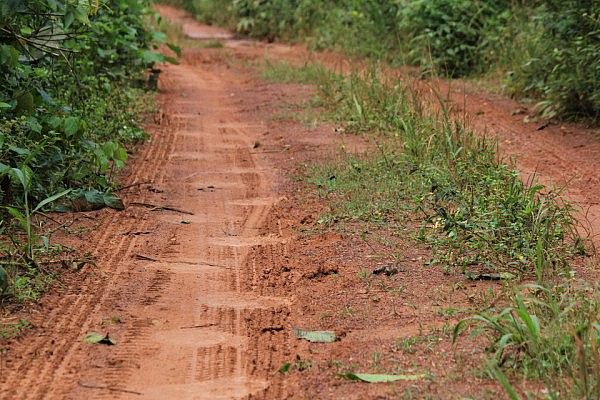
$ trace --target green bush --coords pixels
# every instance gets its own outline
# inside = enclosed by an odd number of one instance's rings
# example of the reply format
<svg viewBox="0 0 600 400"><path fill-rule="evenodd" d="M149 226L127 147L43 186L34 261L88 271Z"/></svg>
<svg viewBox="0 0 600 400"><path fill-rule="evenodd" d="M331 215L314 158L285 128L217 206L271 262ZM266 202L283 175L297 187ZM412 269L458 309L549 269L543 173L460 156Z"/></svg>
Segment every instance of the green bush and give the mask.
<svg viewBox="0 0 600 400"><path fill-rule="evenodd" d="M270 39L303 40L315 49L334 48L352 54L418 65L441 74L453 77L501 71L509 72L506 82L510 92L517 96L540 98L539 109L546 117L600 117L600 3L596 0L399 0L394 2L378 0L229 0L224 2L211 0L171 0L184 6L205 21L225 24L253 37Z"/></svg>
<svg viewBox="0 0 600 400"><path fill-rule="evenodd" d="M0 4L0 216L0 275L7 277L9 293L20 299L36 297L18 295L26 292L38 293L46 279L44 274L38 275L37 250L49 251L49 238L45 238L44 245L40 246L40 238L33 228L33 215L59 198L92 189L100 193L114 189L116 172L124 166L128 156L126 146L146 137L138 122L138 115L144 106L138 99L143 95L144 70L159 61L175 61L155 51L158 44L165 41L166 35L147 29L148 19L151 15L150 0L11 0ZM7 289L2 287L1 296Z"/></svg>
<svg viewBox="0 0 600 400"><path fill-rule="evenodd" d="M450 76L460 76L482 70L484 66L482 62L487 49L490 44L486 38L486 33L496 30L502 23L503 13L509 6L503 1L475 0L418 0L405 2L404 6L400 8L398 15L398 22L402 36L409 38L405 49L410 61L428 67L433 67L437 71Z"/></svg>
<svg viewBox="0 0 600 400"><path fill-rule="evenodd" d="M521 61L517 64L513 64L509 75L508 84L512 93L520 96L525 95L542 99L538 106L545 116L589 117L596 118L600 117L600 2L589 0L569 0L565 1L549 0L538 5L533 14L528 31L532 33L522 47L515 48L513 59ZM519 57L518 52L527 53L527 58Z"/></svg>
<svg viewBox="0 0 600 400"><path fill-rule="evenodd" d="M151 49L153 41L165 39L145 28L145 20L150 11L148 1L120 0L109 0L101 2L77 3L39 0L32 2L17 0L8 7L0 8L0 141L0 164L13 168L27 168L31 170L34 187L31 194L38 199L69 187L79 186L109 189L113 170L120 168L127 155L122 145L145 137L138 125L131 106L133 89L126 89L140 79L143 69L165 58ZM1 180L0 203L5 204L15 199L12 192L20 190L18 185L11 186L5 175ZM101 150L107 142L115 143L119 151L111 153L107 164Z"/></svg>

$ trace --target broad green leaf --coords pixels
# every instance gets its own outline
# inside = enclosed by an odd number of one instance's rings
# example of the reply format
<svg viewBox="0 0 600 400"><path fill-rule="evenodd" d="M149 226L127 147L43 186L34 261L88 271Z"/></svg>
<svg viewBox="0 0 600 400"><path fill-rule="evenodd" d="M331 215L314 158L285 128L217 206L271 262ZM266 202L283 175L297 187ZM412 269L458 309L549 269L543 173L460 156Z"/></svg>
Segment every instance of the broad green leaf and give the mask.
<svg viewBox="0 0 600 400"><path fill-rule="evenodd" d="M42 126L35 117L31 116L32 117L27 118L27 125L33 132L37 133L41 133L43 128Z"/></svg>
<svg viewBox="0 0 600 400"><path fill-rule="evenodd" d="M113 142L107 142L102 145L102 150L105 155L110 159L114 158L114 154L118 147L118 145Z"/></svg>
<svg viewBox="0 0 600 400"><path fill-rule="evenodd" d="M64 131L67 136L72 136L76 134L79 130L80 126L80 119L77 117L69 117L65 119L64 124Z"/></svg>
<svg viewBox="0 0 600 400"><path fill-rule="evenodd" d="M12 145L10 146L9 147L9 151L10 150L21 156L27 156L31 154L30 150Z"/></svg>
<svg viewBox="0 0 600 400"><path fill-rule="evenodd" d="M8 286L8 276L4 268L0 266L0 294L2 294L7 290Z"/></svg>
<svg viewBox="0 0 600 400"><path fill-rule="evenodd" d="M164 55L160 54L160 53L148 50L143 50L141 53L141 57L144 62L148 64L152 63L156 63L163 62L165 59Z"/></svg>
<svg viewBox="0 0 600 400"><path fill-rule="evenodd" d="M297 338L306 340L310 342L319 343L328 343L335 342L337 339L336 334L332 331L308 331L296 328L294 328L293 331L294 334Z"/></svg>
<svg viewBox="0 0 600 400"><path fill-rule="evenodd" d="M155 42L161 43L165 43L167 39L167 37L165 33L158 31L154 31L152 34L152 40Z"/></svg>
<svg viewBox="0 0 600 400"><path fill-rule="evenodd" d="M103 207L104 205L104 200L103 193L97 190L89 190L84 193L84 197L87 202L92 205L97 206Z"/></svg>
<svg viewBox="0 0 600 400"><path fill-rule="evenodd" d="M126 149L121 146L118 146L114 152L113 157L114 160L124 161L123 162L127 160L128 156Z"/></svg>
<svg viewBox="0 0 600 400"><path fill-rule="evenodd" d="M111 338L110 338L108 334L104 335L95 332L91 332L86 335L86 336L84 340L86 343L93 344L95 344L116 345L116 342Z"/></svg>
<svg viewBox="0 0 600 400"><path fill-rule="evenodd" d="M168 48L175 52L178 57L181 57L182 53L182 48L176 45L171 43L167 43Z"/></svg>
<svg viewBox="0 0 600 400"><path fill-rule="evenodd" d="M356 373L348 372L350 373L341 374L341 376L347 379L352 380L361 381L369 383L380 383L400 381L412 381L422 379L426 377L426 374L404 375L375 374L361 373Z"/></svg>
<svg viewBox="0 0 600 400"><path fill-rule="evenodd" d="M0 102L0 110L4 109L8 109L12 107L10 104L4 102Z"/></svg>
<svg viewBox="0 0 600 400"><path fill-rule="evenodd" d="M30 27L26 26L22 26L21 25L20 30L21 35L28 36L32 34L33 33L33 29Z"/></svg>
<svg viewBox="0 0 600 400"><path fill-rule="evenodd" d="M19 61L19 51L12 46L2 45L0 48L0 64L6 64L11 67L16 67Z"/></svg>
<svg viewBox="0 0 600 400"><path fill-rule="evenodd" d="M38 211L44 207L46 205L55 201L71 192L71 188L51 196L43 200L39 203L38 204L32 212L32 214Z"/></svg>
<svg viewBox="0 0 600 400"><path fill-rule="evenodd" d="M68 10L65 14L63 23L65 28L69 28L70 26L73 22L75 18L75 14L74 14L73 10Z"/></svg>
<svg viewBox="0 0 600 400"><path fill-rule="evenodd" d="M120 211L125 209L123 202L119 197L112 193L105 193L103 196L103 200L105 205L110 208Z"/></svg>
<svg viewBox="0 0 600 400"><path fill-rule="evenodd" d="M29 189L31 178L30 180L30 175L26 169L12 168L11 171L11 175L12 177L17 179L21 184L24 190L28 190Z"/></svg>

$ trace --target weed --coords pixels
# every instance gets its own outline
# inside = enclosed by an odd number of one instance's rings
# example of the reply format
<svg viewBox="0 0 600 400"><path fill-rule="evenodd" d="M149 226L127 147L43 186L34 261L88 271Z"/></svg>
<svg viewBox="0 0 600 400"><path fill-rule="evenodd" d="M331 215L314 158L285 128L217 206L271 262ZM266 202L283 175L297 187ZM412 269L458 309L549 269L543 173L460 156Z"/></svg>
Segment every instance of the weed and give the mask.
<svg viewBox="0 0 600 400"><path fill-rule="evenodd" d="M334 75L321 84L319 96L330 113L327 117L346 125L350 132L378 132L386 136L377 138L377 152L369 157L348 155L329 165L314 167L311 180L322 195L331 198L331 211L319 220L328 225L341 221L356 220L379 224L399 224L419 214L423 216L419 237L434 248L433 262L464 271L475 269L510 271L522 275L559 271L566 266L566 257L572 253L573 234L571 208L560 199L560 192L547 189L533 181L522 183L517 172L498 160L495 142L478 137L470 130L448 117L443 108L440 114L433 113L404 87L384 76L378 70L372 69L365 74L353 74L344 79Z"/></svg>
<svg viewBox="0 0 600 400"><path fill-rule="evenodd" d="M543 380L553 398L581 398L590 399L600 397L600 361L598 350L600 343L600 287L578 287L573 283L567 283L549 285L535 284L526 285L514 294L511 305L497 312L493 311L478 314L470 319L461 321L454 329L454 339L468 323L472 323L489 333L493 341L493 356L488 372L499 381L512 398L511 387L507 378L499 367L506 370L520 371L527 377Z"/></svg>
<svg viewBox="0 0 600 400"><path fill-rule="evenodd" d="M437 314L442 317L447 318L451 318L461 314L464 314L470 311L468 310L452 307L447 307L445 308L441 308L436 311Z"/></svg>
<svg viewBox="0 0 600 400"><path fill-rule="evenodd" d="M418 338L413 336L410 337L401 339L397 341L395 346L393 346L393 349L399 349L405 353L409 354L413 354L417 351L416 350L414 346L418 343Z"/></svg>
<svg viewBox="0 0 600 400"><path fill-rule="evenodd" d="M295 1L277 0L254 1L250 0L170 0L187 8L201 20L226 25L248 35L267 39L302 40L315 49L339 49L353 56L366 56L374 59L406 64L419 64L427 71L433 71L450 76L458 76L488 73L493 80L499 76L512 94L520 96L534 96L540 99L538 109L545 117L587 117L598 118L600 112L599 77L597 68L600 7L597 2L574 0L523 1L461 0L406 0L389 2L370 0L299 0Z"/></svg>
<svg viewBox="0 0 600 400"><path fill-rule="evenodd" d="M317 84L321 81L327 78L330 73L320 64L311 62L308 62L300 66L296 66L286 62L279 62L273 63L266 60L264 65L261 69L263 78L269 82L284 83Z"/></svg>
<svg viewBox="0 0 600 400"><path fill-rule="evenodd" d="M22 319L13 323L8 323L0 324L0 339L13 339L21 335L25 331L32 327L30 323L26 320Z"/></svg>
<svg viewBox="0 0 600 400"><path fill-rule="evenodd" d="M282 365L279 369L279 373L285 374L291 371L297 371L301 372L308 369L312 368L314 363L311 360L303 359L298 355L296 355L296 359L292 362L287 362Z"/></svg>
<svg viewBox="0 0 600 400"><path fill-rule="evenodd" d="M351 306L350 305L346 305L340 310L339 315L343 318L348 318L352 317L356 314L356 310Z"/></svg>

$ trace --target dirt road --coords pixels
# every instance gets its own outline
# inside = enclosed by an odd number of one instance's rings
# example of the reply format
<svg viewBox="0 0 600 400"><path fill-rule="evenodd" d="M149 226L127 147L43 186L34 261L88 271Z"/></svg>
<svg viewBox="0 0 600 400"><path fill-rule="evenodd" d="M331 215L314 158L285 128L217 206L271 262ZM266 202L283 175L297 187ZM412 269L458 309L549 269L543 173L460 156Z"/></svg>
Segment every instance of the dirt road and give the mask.
<svg viewBox="0 0 600 400"><path fill-rule="evenodd" d="M310 97L310 88L291 85L264 84L236 61L264 57L296 59L303 50L290 46L229 40L225 49L188 48L180 65L163 67L158 100L161 112L148 128L153 137L139 152L123 180L128 184L140 183L123 192L128 209L121 213L104 211L91 213L77 244L89 248L97 258L97 267L88 266L53 289L27 317L34 328L0 352L0 399L98 399L391 398L399 394L398 387L368 386L340 381L334 371L346 364L367 367L399 363L405 368L424 367L441 378L418 389L446 398L450 387L458 393L473 393L490 389L480 376L470 375L481 354L468 347L456 350L438 337L453 315L440 308L458 310L473 305L474 298L490 286L486 282L465 285L462 278L445 276L441 270L424 266L428 251L401 241L407 262L403 274L365 285L360 273L374 265L373 246L341 235L324 235L312 240L300 237L297 230L313 223L321 207L316 199L300 205L288 175L300 161L325 157L341 145L348 149L360 150L364 145L359 138L346 139L327 126L311 129L294 121L278 118L278 106ZM519 155L519 164L542 172L547 179L562 183L574 174L581 201L597 213L599 145L586 131L576 131L570 139L561 133L578 128L524 129L517 117L494 114L512 108L515 103L483 97L468 109L478 116L480 127L498 125L497 133L507 153ZM334 329L345 338L326 350L291 338L291 326ZM228 32L197 24L173 8L164 7L161 12L182 25L190 38L228 40ZM108 333L116 342L116 346L90 345L82 341L88 332ZM418 353L399 354L400 338L425 337L410 346L424 346ZM277 369L291 360L298 371L310 364L316 367L284 379ZM534 141L540 150L525 151ZM575 162L567 160L579 148ZM380 359L392 347L391 358Z"/></svg>
<svg viewBox="0 0 600 400"><path fill-rule="evenodd" d="M238 96L247 85L247 76L230 70L217 58L191 53L181 65L164 67L159 102L166 118L160 126L152 128L153 138L136 161L129 182L151 182L127 194L130 211L126 214L114 214L90 240L99 258L101 281L66 290L55 304L37 336L27 338L7 354L1 379L2 399L89 399L93 398L202 399L231 399L269 392L273 398L281 397L277 383L268 381L269 375L278 368L273 352L279 347L285 347L287 334L270 335L286 328L289 299L262 293L260 279L247 257L250 247L262 246L274 252L285 252L287 238L279 234L263 234L260 229L271 207L276 201L274 169L266 164L256 143L266 131L265 122L252 119L244 110L256 106L248 98L240 100ZM92 346L82 343L82 338L90 331L108 332L118 343L112 347Z"/></svg>

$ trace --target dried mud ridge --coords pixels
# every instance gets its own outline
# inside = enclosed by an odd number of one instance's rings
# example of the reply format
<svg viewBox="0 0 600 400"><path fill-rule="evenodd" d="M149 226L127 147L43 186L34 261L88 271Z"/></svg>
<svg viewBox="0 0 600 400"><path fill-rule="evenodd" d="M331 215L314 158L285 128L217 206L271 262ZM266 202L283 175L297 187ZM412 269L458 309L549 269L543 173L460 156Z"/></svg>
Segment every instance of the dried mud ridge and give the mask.
<svg viewBox="0 0 600 400"><path fill-rule="evenodd" d="M227 57L218 50L188 49L180 65L164 67L158 96L161 109L155 124L147 126L153 137L136 156L124 183L152 182L126 190L126 203L163 205L161 210L132 206L122 213L96 212L99 226L81 240L96 254L98 268L89 268L58 286L42 300L37 313L29 316L35 328L0 353L0 399L259 399L306 398L389 398L386 386L343 385L313 369L301 377L288 375L285 386L278 368L302 352L325 364L330 359L353 359L367 366L372 352L396 338L419 335L448 321L436 313L441 306L467 307L474 291L487 289L488 283L472 284L473 288L456 291L463 281L445 276L440 270L423 270L422 262L428 252L406 245L407 268L395 277L378 277L382 286L400 282L403 295L397 298L377 288L377 307L372 307L373 291L363 290L357 272L373 263L364 256L371 251L364 243L334 234L310 239L294 237L291 227L311 223L319 211L319 205L280 201L290 190L287 174L299 161L322 157L346 139L330 130L311 131L296 124L268 118L290 87L269 86L252 79L247 70L229 63L228 56L243 60L265 57L296 59L307 55L296 47L234 40L226 31L200 25L173 8L160 7L166 17L180 23L190 38L227 40ZM507 115L514 103L502 100L497 103L477 97L469 110L480 117L475 126L495 129L508 154L517 154L526 174L535 168L553 182L562 182L578 172L574 194L595 218L597 211L598 161L592 159L600 145L584 132L577 132L567 152L560 149L569 140L552 126L546 138ZM344 338L325 352L290 337L292 325L331 326ZM441 343L435 355L396 355L407 366L418 363L442 375L458 365L450 347ZM486 385L468 374L467 364L462 364L459 372L427 390L447 399L449 384L463 388L470 379L473 390ZM108 332L117 342L116 346L92 346L81 341L89 331ZM584 146L571 171L564 155ZM359 310L333 321L329 309ZM319 274L334 265L341 278ZM297 98L305 98L311 94L295 86ZM360 138L353 138L353 146L361 148ZM461 94L455 94L457 104L462 104ZM540 149L528 154L528 145Z"/></svg>

